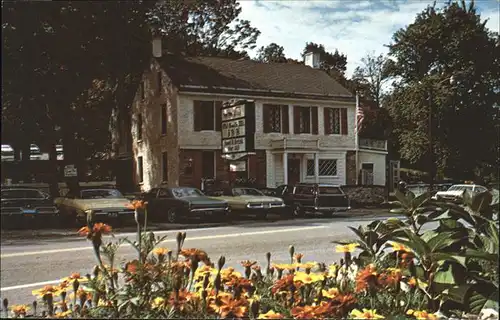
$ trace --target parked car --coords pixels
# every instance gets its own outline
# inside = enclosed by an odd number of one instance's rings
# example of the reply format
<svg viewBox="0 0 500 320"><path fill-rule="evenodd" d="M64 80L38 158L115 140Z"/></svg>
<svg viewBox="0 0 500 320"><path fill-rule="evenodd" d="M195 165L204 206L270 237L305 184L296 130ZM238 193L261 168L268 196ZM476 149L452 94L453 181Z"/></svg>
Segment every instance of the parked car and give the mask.
<svg viewBox="0 0 500 320"><path fill-rule="evenodd" d="M127 207L131 202L126 198L117 189L111 188L97 187L95 188L88 188L80 190L80 192L76 194L69 192L63 197L55 198L55 203L64 219L70 222L75 221L80 224L85 222L88 214L94 214L95 221L104 222L114 221L128 222L134 220L134 210Z"/></svg>
<svg viewBox="0 0 500 320"><path fill-rule="evenodd" d="M340 211L346 211L350 210L350 203L349 199L340 186L328 184L300 183L292 187L290 186L281 186L276 189L281 191L281 196L287 205L292 208L294 217L302 217L307 213L320 213L331 216Z"/></svg>
<svg viewBox="0 0 500 320"><path fill-rule="evenodd" d="M265 219L269 213L276 213L281 214L285 207L283 200L279 198L267 196L257 189L244 187L235 187L226 189L219 193L216 198L226 200L229 204L231 210L238 214L245 215L252 215L260 218Z"/></svg>
<svg viewBox="0 0 500 320"><path fill-rule="evenodd" d="M11 187L2 187L1 194L1 212L2 220L6 222L9 220L23 220L27 218L32 219L46 219L58 216L59 212L49 194L33 188Z"/></svg>
<svg viewBox="0 0 500 320"><path fill-rule="evenodd" d="M1 148L1 161L14 161L15 159L14 149L9 145L3 145L2 143Z"/></svg>
<svg viewBox="0 0 500 320"><path fill-rule="evenodd" d="M451 186L448 190L444 191L440 191L435 194L432 198L439 201L439 200L446 201L454 203L459 204L463 203L463 196L466 191L470 192L472 194L483 192L489 190L485 187L480 185L472 184L458 184Z"/></svg>
<svg viewBox="0 0 500 320"><path fill-rule="evenodd" d="M201 191L195 188L185 187L176 187L174 188L163 187L159 188L154 188L142 195L142 199L147 201L148 218L150 217L155 220L165 220L170 223L175 223L184 218L197 216L212 217L220 219L224 219L228 217L230 210L228 203L226 201L205 196Z"/></svg>

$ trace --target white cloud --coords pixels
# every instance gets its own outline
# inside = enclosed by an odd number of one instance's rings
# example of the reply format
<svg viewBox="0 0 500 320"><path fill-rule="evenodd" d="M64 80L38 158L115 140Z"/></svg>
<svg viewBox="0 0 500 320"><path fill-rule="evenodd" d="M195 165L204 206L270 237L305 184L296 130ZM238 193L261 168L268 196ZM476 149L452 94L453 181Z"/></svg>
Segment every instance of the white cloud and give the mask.
<svg viewBox="0 0 500 320"><path fill-rule="evenodd" d="M356 1L352 0L308 1L304 0L286 1L270 1L266 0L254 1L240 1L240 2L242 8L241 19L247 19L262 32L257 43L257 48L273 42L283 46L287 57L299 59L306 42L312 42L323 44L328 51L338 50L346 54L348 59L347 74L351 75L361 59L368 53L387 53L386 45L390 43L393 33L413 22L416 15L433 2L411 1L405 2L393 0L370 0ZM489 18L488 27L494 31L499 31L499 9L491 5L481 13L484 18ZM476 5L481 8L481 1ZM255 54L256 50L250 53Z"/></svg>

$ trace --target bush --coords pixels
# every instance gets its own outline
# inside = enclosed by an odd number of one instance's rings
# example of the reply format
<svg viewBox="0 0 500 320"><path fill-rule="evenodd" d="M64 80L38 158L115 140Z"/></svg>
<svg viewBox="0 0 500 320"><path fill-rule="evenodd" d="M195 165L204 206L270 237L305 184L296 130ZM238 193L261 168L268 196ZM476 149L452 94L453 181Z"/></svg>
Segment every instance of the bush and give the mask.
<svg viewBox="0 0 500 320"><path fill-rule="evenodd" d="M214 264L204 250L183 247L187 233L177 233L177 246L173 251L159 246L166 237L157 237L138 224L137 240L133 242L125 240L137 250L137 258L120 266L115 265L115 254L122 241L102 243L102 235L112 231L106 224L92 222L92 217L88 216L88 225L78 231L91 241L98 262L91 273L84 276L75 273L62 280L59 286L48 286L32 292L40 298L43 307L20 305L11 307L12 315L17 317L29 314L61 318L77 317L86 318L201 318L299 319L344 318L358 319L397 318L435 319L439 317L463 317L473 315L498 315L498 221L493 221L494 206L490 206L491 194L465 195L466 207L432 201L426 193L417 197L410 192L406 195L397 192L398 208L390 211L407 216L404 220L396 218L373 222L366 227L350 228L358 238L354 243L337 243L336 251L345 254L340 262L329 265L303 260L304 254L295 252L293 245L289 247L290 264L272 264L271 253L266 253L267 265L259 266L253 261L242 261L243 274L225 266L225 257L221 256ZM136 212L143 209L145 203L134 201ZM430 223L437 223L438 227L425 230ZM4 301L5 310L9 302Z"/></svg>

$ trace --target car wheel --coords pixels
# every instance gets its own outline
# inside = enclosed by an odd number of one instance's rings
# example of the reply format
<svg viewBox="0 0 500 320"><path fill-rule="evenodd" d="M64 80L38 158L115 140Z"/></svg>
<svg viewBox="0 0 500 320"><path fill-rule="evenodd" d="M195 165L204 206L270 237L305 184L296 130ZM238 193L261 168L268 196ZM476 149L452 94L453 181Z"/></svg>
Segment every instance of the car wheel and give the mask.
<svg viewBox="0 0 500 320"><path fill-rule="evenodd" d="M167 221L170 223L177 223L179 219L179 217L176 210L174 209L169 209L167 213Z"/></svg>
<svg viewBox="0 0 500 320"><path fill-rule="evenodd" d="M293 216L296 218L300 218L304 217L304 211L299 205L295 205L293 209Z"/></svg>

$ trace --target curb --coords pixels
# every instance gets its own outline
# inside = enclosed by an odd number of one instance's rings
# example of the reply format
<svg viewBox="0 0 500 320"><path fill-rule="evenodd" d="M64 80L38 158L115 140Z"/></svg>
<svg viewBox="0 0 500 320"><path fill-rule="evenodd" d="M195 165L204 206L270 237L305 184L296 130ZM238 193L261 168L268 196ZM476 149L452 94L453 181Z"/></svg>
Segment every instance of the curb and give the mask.
<svg viewBox="0 0 500 320"><path fill-rule="evenodd" d="M46 230L43 229L39 230L1 230L1 240L38 239L55 239L59 238L78 239L82 238L77 234L77 230ZM235 221L206 223L165 224L157 225L153 224L148 226L148 231L163 231L189 229L211 228L225 226L236 226L254 222L254 220L242 220L240 219ZM350 210L346 213L342 213L339 215L346 219L350 216L357 217L366 217L370 216L375 217L381 215L385 216L390 214L387 209L375 208L377 209L368 208L364 209L360 208ZM118 234L123 233L131 233L136 231L136 226L126 226L128 227L114 229ZM288 220L287 218L270 219L269 222L282 221Z"/></svg>

